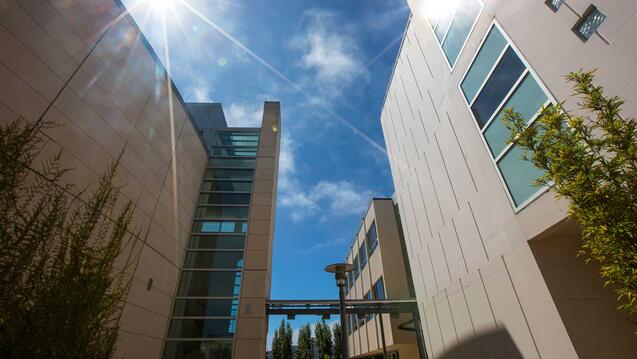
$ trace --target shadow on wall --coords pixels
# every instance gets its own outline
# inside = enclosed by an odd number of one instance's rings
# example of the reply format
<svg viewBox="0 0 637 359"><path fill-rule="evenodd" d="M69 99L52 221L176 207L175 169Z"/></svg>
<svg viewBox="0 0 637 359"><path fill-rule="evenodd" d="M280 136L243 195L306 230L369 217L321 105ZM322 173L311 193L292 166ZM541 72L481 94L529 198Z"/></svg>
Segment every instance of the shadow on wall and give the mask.
<svg viewBox="0 0 637 359"><path fill-rule="evenodd" d="M485 331L462 342L448 350L438 358L444 359L471 358L510 359L524 358L521 354L509 333L506 329L494 329Z"/></svg>

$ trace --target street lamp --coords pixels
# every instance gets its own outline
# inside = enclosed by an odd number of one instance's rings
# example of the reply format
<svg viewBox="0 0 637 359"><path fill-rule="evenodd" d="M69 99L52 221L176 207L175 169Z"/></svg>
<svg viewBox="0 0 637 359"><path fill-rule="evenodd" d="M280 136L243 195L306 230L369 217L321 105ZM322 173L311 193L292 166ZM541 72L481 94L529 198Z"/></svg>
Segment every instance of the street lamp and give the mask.
<svg viewBox="0 0 637 359"><path fill-rule="evenodd" d="M348 352L347 333L346 328L347 324L346 317L345 292L344 288L346 284L347 273L355 269L354 264L344 263L335 263L327 266L324 271L335 274L336 283L339 290L340 322L341 320L341 348L342 356L344 359L348 358Z"/></svg>

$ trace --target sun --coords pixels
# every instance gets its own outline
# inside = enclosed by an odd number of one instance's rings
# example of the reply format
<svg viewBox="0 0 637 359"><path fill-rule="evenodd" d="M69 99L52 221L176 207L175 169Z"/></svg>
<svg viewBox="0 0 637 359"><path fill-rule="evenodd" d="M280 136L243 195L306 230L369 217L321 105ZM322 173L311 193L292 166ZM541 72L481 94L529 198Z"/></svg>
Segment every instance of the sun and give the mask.
<svg viewBox="0 0 637 359"><path fill-rule="evenodd" d="M178 0L146 0L152 10L160 13L163 14L170 13L168 12L174 11L175 5L180 1Z"/></svg>
<svg viewBox="0 0 637 359"><path fill-rule="evenodd" d="M428 18L431 22L435 24L438 20L446 18L452 15L455 11L459 4L459 0L427 0L422 2L421 13Z"/></svg>

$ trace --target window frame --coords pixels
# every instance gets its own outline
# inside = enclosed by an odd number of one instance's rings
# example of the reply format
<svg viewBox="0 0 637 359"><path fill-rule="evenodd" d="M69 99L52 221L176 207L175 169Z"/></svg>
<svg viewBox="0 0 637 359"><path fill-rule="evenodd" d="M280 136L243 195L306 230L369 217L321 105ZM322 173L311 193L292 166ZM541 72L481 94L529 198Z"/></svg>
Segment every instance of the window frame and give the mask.
<svg viewBox="0 0 637 359"><path fill-rule="evenodd" d="M429 17L425 15L426 21L430 24L429 28L439 49L446 64L450 72L452 73L462 54L470 38L474 31L480 17L483 11L485 6L483 0L476 0L481 6L475 19L463 43L453 64L450 63L444 51L443 46L444 43L458 11L458 9L461 5L462 0L461 0L458 5L454 11L453 15L442 38L439 42L437 37L435 33L435 27L437 23L433 23Z"/></svg>
<svg viewBox="0 0 637 359"><path fill-rule="evenodd" d="M367 229L367 231L365 235L365 242L368 256L368 260L375 251L379 244L378 241L379 241L378 234L378 230L375 219L371 221L373 222L372 223ZM369 234L372 230L373 228L375 234L375 238L374 245L372 248L370 245Z"/></svg>
<svg viewBox="0 0 637 359"><path fill-rule="evenodd" d="M518 205L516 205L508 186L498 166L498 161L504 156L513 148L514 144L507 144L495 158L491 153L491 149L483 133L495 119L502 108L510 98L528 73L532 76L547 97L544 106L551 103L557 103L557 101L533 68L523 55L498 21L494 18L484 34L463 75L458 83L457 87L460 92L460 96L467 107L468 112L491 161L496 171L497 175L515 214L517 214L549 190L549 186L539 187L535 193ZM526 68L520 75L512 87L485 124L483 129L481 129L472 111L471 106L479 96L484 86L489 79L509 47L514 51ZM494 27L498 29L507 43L503 48L492 67L476 92L474 98L469 102L465 96L461 86L469 72L491 31ZM527 126L531 126L535 122L539 115L539 111L527 121Z"/></svg>

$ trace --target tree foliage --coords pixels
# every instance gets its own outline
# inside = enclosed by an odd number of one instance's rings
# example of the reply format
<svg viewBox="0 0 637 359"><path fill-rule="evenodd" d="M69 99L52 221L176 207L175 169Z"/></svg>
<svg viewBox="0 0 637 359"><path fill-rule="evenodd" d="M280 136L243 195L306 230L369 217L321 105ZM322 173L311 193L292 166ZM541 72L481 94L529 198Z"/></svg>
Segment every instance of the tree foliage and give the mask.
<svg viewBox="0 0 637 359"><path fill-rule="evenodd" d="M311 328L309 324L300 327L297 341L298 349L296 355L296 359L313 359L312 346Z"/></svg>
<svg viewBox="0 0 637 359"><path fill-rule="evenodd" d="M333 358L336 359L343 359L341 351L342 341L342 328L340 323L336 321L333 325L332 329L333 335L333 354L334 352Z"/></svg>
<svg viewBox="0 0 637 359"><path fill-rule="evenodd" d="M272 343L272 354L274 359L292 359L292 339L293 335L291 325L285 322L285 320L281 320L280 326L275 331Z"/></svg>
<svg viewBox="0 0 637 359"><path fill-rule="evenodd" d="M332 334L330 328L324 321L316 322L315 328L315 332L316 344L318 348L318 355L320 359L327 359L331 358L332 354Z"/></svg>
<svg viewBox="0 0 637 359"><path fill-rule="evenodd" d="M1 358L110 358L115 350L119 319L132 277L123 272L135 261L133 248L138 237L128 231L135 207L131 201L116 207L119 191L112 183L117 167L117 162L113 163L101 177L96 190L83 201L73 194L73 185L63 183L62 179L70 170L60 168L60 152L39 164L45 142L40 136L41 130L53 125L39 121L31 125L20 119L0 126L0 255L0 354ZM116 263L121 267L113 270Z"/></svg>
<svg viewBox="0 0 637 359"><path fill-rule="evenodd" d="M579 107L585 115L574 115L565 110L562 103L543 108L537 121L531 126L527 126L527 120L512 110L507 110L504 120L512 134L510 141L525 149L525 158L544 171L544 175L536 181L538 185L549 185L558 196L569 200L569 215L578 221L582 229L582 246L580 254L599 262L601 275L606 285L611 285L617 293L621 308L633 315L637 314L637 135L635 120L622 118L620 114L624 101L618 97L605 95L603 88L594 84L594 71L586 72L578 71L566 76L567 81L572 84L576 96L580 97Z"/></svg>

